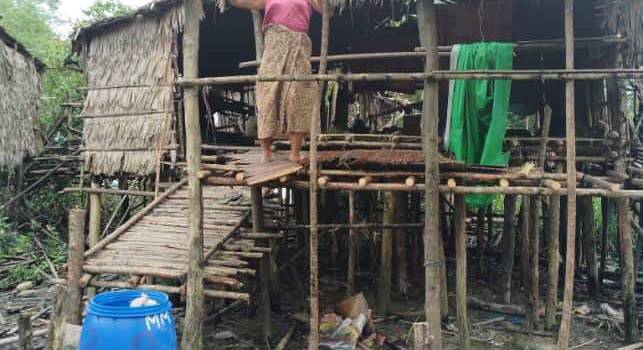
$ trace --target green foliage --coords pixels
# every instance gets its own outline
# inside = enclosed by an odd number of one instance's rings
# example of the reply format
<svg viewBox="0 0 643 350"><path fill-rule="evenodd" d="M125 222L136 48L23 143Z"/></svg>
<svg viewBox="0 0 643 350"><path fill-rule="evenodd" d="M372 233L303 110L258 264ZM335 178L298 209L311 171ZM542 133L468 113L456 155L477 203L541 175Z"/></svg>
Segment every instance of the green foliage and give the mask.
<svg viewBox="0 0 643 350"><path fill-rule="evenodd" d="M83 18L79 21L77 25L81 26L85 26L94 22L102 19L124 15L132 11L132 8L122 3L118 0L98 0L91 6L87 9L83 11Z"/></svg>
<svg viewBox="0 0 643 350"><path fill-rule="evenodd" d="M13 231L5 218L0 216L0 290L12 289L18 284L25 281L31 281L38 283L52 277L52 272L45 259L45 253L55 266L64 262L67 250L66 245L59 237L58 233L50 226L20 234ZM35 242L34 237L38 237L44 249L44 253ZM32 223L34 227L38 227L37 223Z"/></svg>

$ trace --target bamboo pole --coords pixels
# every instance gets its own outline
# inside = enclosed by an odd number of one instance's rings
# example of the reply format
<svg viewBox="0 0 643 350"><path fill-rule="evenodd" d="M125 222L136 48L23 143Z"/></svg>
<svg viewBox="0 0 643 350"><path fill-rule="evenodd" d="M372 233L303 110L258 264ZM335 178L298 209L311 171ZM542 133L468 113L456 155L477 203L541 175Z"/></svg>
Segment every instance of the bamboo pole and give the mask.
<svg viewBox="0 0 643 350"><path fill-rule="evenodd" d="M516 235L514 223L515 223L516 200L516 196L512 195L506 195L504 201L503 239L504 239L502 259L502 265L503 267L501 279L502 297L503 303L510 304L511 300L512 274L514 266L515 254L515 239Z"/></svg>
<svg viewBox="0 0 643 350"><path fill-rule="evenodd" d="M527 291L529 286L529 257L530 247L529 230L531 226L529 223L531 216L530 214L531 210L531 202L528 196L522 196L521 205L521 222L520 237L521 249L520 256L521 278L521 284Z"/></svg>
<svg viewBox="0 0 643 350"><path fill-rule="evenodd" d="M201 169L201 137L198 90L195 86L184 90L185 123L186 141L186 159L188 174L188 204L189 208L188 231L188 265L186 311L183 334L190 335L182 337L181 348L187 350L200 350L203 346L204 291L203 278L203 210L201 182L197 174ZM183 46L183 63L184 77L188 79L198 78L200 23L203 13L202 2L198 0L186 0L183 5L186 20L184 25Z"/></svg>
<svg viewBox="0 0 643 350"><path fill-rule="evenodd" d="M588 278L588 293L591 297L596 296L599 291L598 278L598 266L596 263L596 249L594 227L594 211L592 201L592 197L583 197L578 200L580 209L583 214L580 219L581 228L582 228L581 240L584 259L585 257L585 267Z"/></svg>
<svg viewBox="0 0 643 350"><path fill-rule="evenodd" d="M451 187L445 185L440 185L439 188L440 193L446 194L450 193L455 194L494 194L517 195L533 195L550 196L557 195L562 196L568 194L569 188L562 188L558 190L550 188L518 186L502 187L492 187L461 186ZM325 189L329 190L378 191L395 191L418 192L425 192L426 187L425 184L417 184L413 187L409 187L402 183L370 183L364 186L357 186L359 184L343 182L330 182L326 184ZM577 196L594 196L612 198L643 198L643 190L622 190L615 192L602 189L584 189L576 189ZM288 183L290 186L303 189L308 189L310 185L308 181L295 180ZM233 183L225 182L226 185L243 185L238 183ZM207 182L211 184L217 183L213 181Z"/></svg>
<svg viewBox="0 0 643 350"><path fill-rule="evenodd" d="M467 259L466 236L466 207L464 195L456 195L454 204L455 218L455 240L456 262L456 289L457 311L457 323L459 334L459 349L469 350L471 348L470 339L470 324L468 319L467 304Z"/></svg>
<svg viewBox="0 0 643 350"><path fill-rule="evenodd" d="M379 274L377 293L377 311L379 315L385 316L389 313L391 298L391 291L393 244L393 229L384 229L382 233L380 253ZM395 222L396 211L398 210L395 198L395 193L386 191L383 195L383 211L382 218L383 224L389 224Z"/></svg>
<svg viewBox="0 0 643 350"><path fill-rule="evenodd" d="M71 209L69 215L69 249L67 267L67 281L69 288L69 298L67 310L67 321L72 324L78 325L82 325L82 289L80 281L82 275L83 255L84 245L85 219L86 211L81 209Z"/></svg>
<svg viewBox="0 0 643 350"><path fill-rule="evenodd" d="M438 130L438 82L424 80L422 127L423 150L425 157L425 218L424 241L425 293L425 309L428 332L426 338L430 340L430 344L427 348L433 350L442 350L441 330L440 289L440 271L444 262L440 260L440 255L438 242L440 233L439 228L439 186L440 177L439 173ZM425 74L430 74L439 68L437 22L435 5L432 0L423 0L418 3L418 27L422 44L425 48Z"/></svg>
<svg viewBox="0 0 643 350"><path fill-rule="evenodd" d="M424 47L417 47L414 51L404 52L381 52L359 53L331 55L328 56L328 62L346 62L360 60L375 60L392 59L415 58L424 58L425 52ZM540 51L544 49L562 49L564 45L563 39L553 39L551 40L521 41L514 43L514 50L521 51L535 50ZM603 44L610 43L612 44L625 43L628 38L615 37L595 37L579 38L575 40L580 44L586 46L590 46L596 44ZM438 51L441 56L448 57L453 47L449 45L447 46L438 46ZM239 68L246 68L257 67L260 61L248 61L239 63ZM311 57L311 63L319 63L319 57Z"/></svg>
<svg viewBox="0 0 643 350"><path fill-rule="evenodd" d="M610 202L608 198L601 198L601 220L602 224L601 231L601 245L600 256L599 279L599 284L603 284L605 273L607 261L608 249L608 235L609 231L610 209Z"/></svg>
<svg viewBox="0 0 643 350"><path fill-rule="evenodd" d="M97 188L91 187L93 188L66 188L61 192L65 193L74 192L79 192L91 194L100 194L121 195L125 195L147 197L154 197L156 192L148 191L121 190L109 189L105 189Z"/></svg>
<svg viewBox="0 0 643 350"><path fill-rule="evenodd" d="M317 179L319 171L317 157L317 140L320 133L320 123L321 97L323 93L323 86L320 86L311 119L310 138L310 194L309 198L310 202L310 271L310 331L308 347L309 350L316 350L319 345L319 297L318 274L318 189ZM322 4L322 22L321 35L320 64L318 73L320 76L326 72L329 40L330 22L330 5L328 0L321 0Z"/></svg>
<svg viewBox="0 0 643 350"><path fill-rule="evenodd" d="M90 248L97 244L100 238L101 230L101 197L99 193L90 193L89 196L90 207L89 216L89 227L88 244ZM96 189L100 186L96 181L92 181L91 185L92 189Z"/></svg>
<svg viewBox="0 0 643 350"><path fill-rule="evenodd" d="M560 259L560 210L561 200L560 196L551 196L549 199L548 213L549 219L547 223L547 255L548 259L547 288L545 307L545 330L552 331L556 328L556 315L558 307L558 290ZM562 164L558 163L556 169L562 172Z"/></svg>
<svg viewBox="0 0 643 350"><path fill-rule="evenodd" d="M355 294L355 275L357 263L357 231L353 227L349 228L348 253L348 277L347 286L348 284L347 293L349 297ZM349 201L349 225L355 225L356 221L355 204L355 191L348 191Z"/></svg>
<svg viewBox="0 0 643 350"><path fill-rule="evenodd" d="M540 234L540 225L541 197L537 196L533 196L527 199L531 201L531 209L529 213L529 256L528 292L527 313L527 328L531 330L537 330L540 317L539 277Z"/></svg>
<svg viewBox="0 0 643 350"><path fill-rule="evenodd" d="M326 81L355 82L420 82L428 80L494 80L498 79L507 80L599 80L611 78L627 79L632 78L639 78L643 76L643 70L635 69L552 69L544 70L472 71L441 71L437 69L431 72L423 73L416 72L412 73L398 73L324 74L264 75L247 75L220 77L198 78L190 79L186 77L178 81L177 85L185 87L207 85L215 86L220 85L250 85L259 82L292 81Z"/></svg>
<svg viewBox="0 0 643 350"><path fill-rule="evenodd" d="M567 146L566 150L567 160L566 171L568 176L567 211L567 224L566 259L564 291L562 316L557 345L559 350L567 350L569 345L569 341L571 330L574 278L575 267L576 195L576 146L575 123L575 81L569 80L565 82L566 92L566 114L566 130ZM570 70L575 68L574 57L574 0L565 0L564 7L564 13L566 69Z"/></svg>

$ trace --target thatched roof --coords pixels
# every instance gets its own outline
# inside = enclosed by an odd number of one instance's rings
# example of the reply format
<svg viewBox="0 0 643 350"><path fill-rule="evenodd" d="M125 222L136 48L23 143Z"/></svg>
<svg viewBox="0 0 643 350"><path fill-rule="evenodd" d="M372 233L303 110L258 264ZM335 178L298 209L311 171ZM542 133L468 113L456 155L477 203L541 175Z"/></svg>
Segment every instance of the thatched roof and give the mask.
<svg viewBox="0 0 643 350"><path fill-rule="evenodd" d="M154 0L148 4L137 9L130 13L97 21L79 29L73 34L74 48L76 51L80 51L80 46L83 40L87 40L99 33L113 29L134 22L143 18L156 17L162 16L169 11L173 10L178 6L182 5L182 0ZM361 6L366 3L383 4L385 0L330 0L332 5L340 8ZM218 9L223 13L228 5L225 0L202 0L205 5L214 3ZM391 0L405 5L405 0ZM457 2L462 0L450 0L450 2Z"/></svg>
<svg viewBox="0 0 643 350"><path fill-rule="evenodd" d="M98 33L85 45L85 68L89 89L84 108L85 123L83 133L85 164L87 170L95 174L113 175L119 173L146 175L154 173L158 152L170 143L175 73L172 67L172 52L176 33L182 25L183 13L179 7L159 17L143 18L126 26L120 26L104 33Z"/></svg>
<svg viewBox="0 0 643 350"><path fill-rule="evenodd" d="M0 27L0 168L12 168L22 163L24 157L34 155L37 150L37 138L35 132L35 127L38 116L38 106L41 93L41 72L45 66L31 55L25 48Z"/></svg>

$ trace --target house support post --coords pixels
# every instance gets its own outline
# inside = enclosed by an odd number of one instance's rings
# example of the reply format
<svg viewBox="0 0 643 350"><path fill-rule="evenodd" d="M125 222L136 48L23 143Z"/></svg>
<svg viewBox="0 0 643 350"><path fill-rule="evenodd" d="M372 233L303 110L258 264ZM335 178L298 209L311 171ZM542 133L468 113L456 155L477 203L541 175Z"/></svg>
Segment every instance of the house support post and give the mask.
<svg viewBox="0 0 643 350"><path fill-rule="evenodd" d="M101 234L101 220L102 216L101 209L101 193L89 193L89 222L88 245L91 248L99 242ZM93 297L95 293L95 288L89 287L91 288L87 288L87 293L89 300ZM99 183L92 179L91 186L92 189L99 189Z"/></svg>
<svg viewBox="0 0 643 350"><path fill-rule="evenodd" d="M457 323L459 338L459 349L469 350L471 348L470 339L470 326L468 318L467 305L467 259L466 236L466 205L464 195L455 195L454 208L455 206L455 242L456 264L456 289L457 311Z"/></svg>
<svg viewBox="0 0 643 350"><path fill-rule="evenodd" d="M320 132L320 121L321 99L323 92L323 84L320 84L317 97L311 118L310 137L310 180L309 184L310 188L309 204L310 212L310 296L310 331L308 347L309 350L317 350L319 346L319 301L318 268L318 235L319 231L318 226L318 180L319 172L317 156L317 139ZM330 23L330 6L327 0L322 0L322 24L321 37L320 60L318 74L325 74L327 67L328 46Z"/></svg>
<svg viewBox="0 0 643 350"><path fill-rule="evenodd" d="M556 325L556 316L558 304L558 288L560 261L560 216L561 196L551 196L549 199L547 227L547 255L548 259L547 286L547 291L545 305L545 330L551 331L555 329ZM557 164L557 172L562 171L562 164Z"/></svg>
<svg viewBox="0 0 643 350"><path fill-rule="evenodd" d="M203 283L203 213L202 188L198 173L201 169L201 142L198 87L186 87L184 91L184 98L186 145L186 159L188 175L188 205L189 209L188 228L188 257L187 292L186 310L181 348L185 350L201 350L203 346L204 288ZM203 16L202 0L185 0L184 5L185 20L183 42L183 63L184 75L186 79L198 77L200 21Z"/></svg>
<svg viewBox="0 0 643 350"><path fill-rule="evenodd" d="M425 292L425 304L426 320L428 324L427 345L425 349L442 350L441 327L440 292L440 271L443 263L439 249L439 182L438 121L438 85L436 80L424 80L424 88L422 121L423 147L425 158L425 217L424 240ZM418 25L420 40L425 49L425 72L429 73L439 68L438 51L438 38L435 6L433 0L420 0L417 5Z"/></svg>
<svg viewBox="0 0 643 350"><path fill-rule="evenodd" d="M538 329L538 325L540 318L539 276L540 235L540 215L542 207L541 196L533 196L527 199L531 201L531 209L529 213L530 218L529 221L529 273L528 278L529 282L528 286L527 319L527 328L533 330Z"/></svg>
<svg viewBox="0 0 643 350"><path fill-rule="evenodd" d="M348 251L347 294L348 296L352 296L356 292L355 285L355 275L357 263L357 233L356 229L351 227L349 230L348 247ZM348 191L349 200L348 204L349 208L349 224L356 224L355 201L355 191Z"/></svg>
<svg viewBox="0 0 643 350"><path fill-rule="evenodd" d="M502 298L503 303L510 304L511 300L512 273L514 267L515 255L515 243L516 239L515 228L515 223L516 201L517 197L514 195L506 195L504 199L503 241L502 268L501 282Z"/></svg>
<svg viewBox="0 0 643 350"><path fill-rule="evenodd" d="M576 221L576 172L576 147L575 124L575 81L569 80L565 81L566 98L565 103L566 113L566 140L567 204L566 255L564 289L563 306L561 324L559 331L557 346L559 350L568 350L571 329L571 324L575 267ZM566 69L570 70L574 69L574 0L565 0L564 7L564 16Z"/></svg>
<svg viewBox="0 0 643 350"><path fill-rule="evenodd" d="M81 209L71 209L69 216L69 239L67 269L67 281L69 289L67 312L67 321L72 324L77 325L82 325L82 297L83 293L80 281L82 274L83 257L85 242L84 236L86 211Z"/></svg>

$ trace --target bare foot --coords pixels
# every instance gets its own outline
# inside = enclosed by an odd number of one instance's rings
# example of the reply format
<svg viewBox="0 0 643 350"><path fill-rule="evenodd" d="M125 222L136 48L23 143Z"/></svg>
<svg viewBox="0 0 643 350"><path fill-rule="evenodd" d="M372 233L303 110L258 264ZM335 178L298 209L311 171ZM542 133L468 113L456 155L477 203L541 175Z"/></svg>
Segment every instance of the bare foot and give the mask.
<svg viewBox="0 0 643 350"><path fill-rule="evenodd" d="M269 163L273 161L273 156L271 155L267 155L263 154L261 158L261 163Z"/></svg>
<svg viewBox="0 0 643 350"><path fill-rule="evenodd" d="M303 164L305 161L305 157L300 155L298 156L290 155L289 158L290 161L294 163Z"/></svg>

